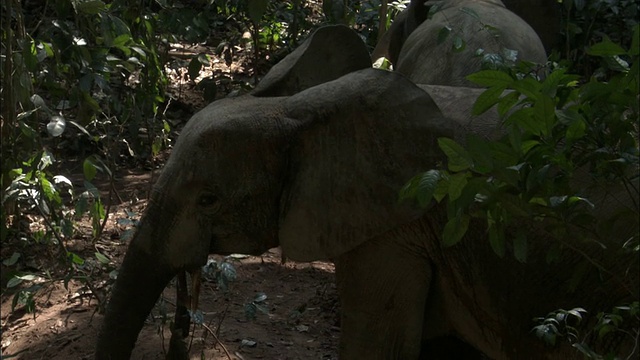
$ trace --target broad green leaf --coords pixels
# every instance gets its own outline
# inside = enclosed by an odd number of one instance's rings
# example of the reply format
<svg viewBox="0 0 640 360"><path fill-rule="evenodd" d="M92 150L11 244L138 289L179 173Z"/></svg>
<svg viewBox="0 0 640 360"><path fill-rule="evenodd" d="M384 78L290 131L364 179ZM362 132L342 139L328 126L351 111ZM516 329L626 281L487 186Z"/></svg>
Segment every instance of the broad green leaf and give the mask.
<svg viewBox="0 0 640 360"><path fill-rule="evenodd" d="M627 52L619 45L612 42L609 38L605 36L604 40L591 46L587 51L588 55L599 56L610 56L626 54Z"/></svg>
<svg viewBox="0 0 640 360"><path fill-rule="evenodd" d="M401 189L399 196L400 201L407 199L416 199L421 207L426 207L430 203L441 176L439 170L429 170L429 171L416 175Z"/></svg>
<svg viewBox="0 0 640 360"><path fill-rule="evenodd" d="M441 173L441 178L435 190L433 195L434 199L438 202L441 202L444 197L446 197L449 191L449 175L444 175L446 174Z"/></svg>
<svg viewBox="0 0 640 360"><path fill-rule="evenodd" d="M566 133L566 137L567 141L574 141L579 139L586 135L586 124L583 120L579 120L574 122L567 128Z"/></svg>
<svg viewBox="0 0 640 360"><path fill-rule="evenodd" d="M104 255L99 252L95 252L94 254L96 258L100 263L105 264L109 264L110 262L110 260Z"/></svg>
<svg viewBox="0 0 640 360"><path fill-rule="evenodd" d="M526 140L522 142L521 147L522 153L526 155L529 151L535 147L540 144L540 142L536 140Z"/></svg>
<svg viewBox="0 0 640 360"><path fill-rule="evenodd" d="M442 138L438 138L438 142L439 146L446 155L448 159L448 166L449 170L455 172L464 170L469 169L472 165L471 158L466 150L460 145L453 140L448 138L440 137Z"/></svg>
<svg viewBox="0 0 640 360"><path fill-rule="evenodd" d="M417 185L417 190L416 197L420 206L424 208L430 203L436 188L441 177L439 170L430 170L424 173L423 173Z"/></svg>
<svg viewBox="0 0 640 360"><path fill-rule="evenodd" d="M458 243L463 237L467 231L470 220L470 216L464 214L459 216L452 218L447 222L443 230L443 236L442 240L445 247L452 246Z"/></svg>
<svg viewBox="0 0 640 360"><path fill-rule="evenodd" d="M94 179L97 172L97 168L95 164L92 161L90 157L89 157L84 160L83 165L83 170L85 178L87 181L91 181Z"/></svg>
<svg viewBox="0 0 640 360"><path fill-rule="evenodd" d="M555 121L555 104L553 100L548 95L544 94L540 94L537 100L533 106L534 111L535 121L540 122L542 126L538 127L541 131L542 136L546 136L551 134L552 128Z"/></svg>
<svg viewBox="0 0 640 360"><path fill-rule="evenodd" d="M473 134L472 134L467 137L467 148L470 155L472 156L473 164L472 171L485 175L493 170L493 160L491 156L491 150L490 141Z"/></svg>
<svg viewBox="0 0 640 360"><path fill-rule="evenodd" d="M505 121L505 125L516 125L528 132L535 135L539 135L543 132L544 124L536 119L534 113L534 109L529 107L524 107L526 108L521 108L512 113Z"/></svg>
<svg viewBox="0 0 640 360"><path fill-rule="evenodd" d="M14 252L10 258L2 261L2 264L6 266L11 266L15 264L18 260L20 258L21 254L17 252Z"/></svg>
<svg viewBox="0 0 640 360"><path fill-rule="evenodd" d="M7 283L6 286L7 288L11 288L16 286L22 283L22 279L16 276L10 278Z"/></svg>
<svg viewBox="0 0 640 360"><path fill-rule="evenodd" d="M510 110L515 106L519 99L519 95L518 92L511 91L505 95L499 100L497 108L498 114L502 117Z"/></svg>
<svg viewBox="0 0 640 360"><path fill-rule="evenodd" d="M473 106L472 113L474 115L480 115L488 110L500 100L500 97L505 89L505 87L501 86L495 86L489 88L479 95L475 102Z"/></svg>
<svg viewBox="0 0 640 360"><path fill-rule="evenodd" d="M528 250L527 241L526 235L520 231L514 239L513 249L515 258L522 263L526 263Z"/></svg>
<svg viewBox="0 0 640 360"><path fill-rule="evenodd" d="M462 193L464 188L468 182L467 178L468 176L468 172L461 172L450 176L449 182L449 197L450 201L454 201L458 199Z"/></svg>
<svg viewBox="0 0 640 360"><path fill-rule="evenodd" d="M68 258L73 264L82 265L84 264L84 259L83 259L79 256L76 254L72 252L67 252L67 256Z"/></svg>
<svg viewBox="0 0 640 360"><path fill-rule="evenodd" d="M469 75L465 78L472 82L485 87L491 87L496 86L505 88L511 86L514 80L511 76L504 72L496 70L483 70Z"/></svg>
<svg viewBox="0 0 640 360"><path fill-rule="evenodd" d="M519 92L529 98L533 100L537 100L542 86L538 81L530 77L525 77L524 79L518 80L512 83L511 82L511 87L515 90Z"/></svg>
<svg viewBox="0 0 640 360"><path fill-rule="evenodd" d="M579 112L573 108L567 108L563 109L556 109L555 114L558 119L558 122L564 125L568 126L572 124L577 121L583 122L584 120L583 116Z"/></svg>

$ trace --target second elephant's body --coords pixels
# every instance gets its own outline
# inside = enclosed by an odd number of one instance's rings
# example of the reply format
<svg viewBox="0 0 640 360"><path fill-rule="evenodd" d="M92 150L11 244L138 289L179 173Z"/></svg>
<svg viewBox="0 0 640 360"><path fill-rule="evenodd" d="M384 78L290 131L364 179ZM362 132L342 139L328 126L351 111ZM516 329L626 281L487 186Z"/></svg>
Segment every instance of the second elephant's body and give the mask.
<svg viewBox="0 0 640 360"><path fill-rule="evenodd" d="M401 47L395 69L406 76L415 83L424 84L458 86L475 86L464 77L483 69L483 62L494 63L489 65L500 66L522 60L542 64L546 63L546 55L543 45L536 33L526 22L510 11L498 0L445 0L437 2L438 10L409 34Z"/></svg>

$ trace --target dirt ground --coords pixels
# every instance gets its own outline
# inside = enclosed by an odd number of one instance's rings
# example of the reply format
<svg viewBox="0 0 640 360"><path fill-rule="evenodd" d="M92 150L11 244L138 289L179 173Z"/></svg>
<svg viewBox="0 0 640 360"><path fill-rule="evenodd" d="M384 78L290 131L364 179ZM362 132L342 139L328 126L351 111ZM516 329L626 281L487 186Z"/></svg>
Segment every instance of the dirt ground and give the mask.
<svg viewBox="0 0 640 360"><path fill-rule="evenodd" d="M259 257L247 256L233 261L238 276L226 292L218 288L217 283L207 282L203 284L200 296L200 308L204 315L204 324L216 334L221 344L201 325L192 325L190 352L191 359L335 359L339 333L339 311L335 286L333 264L325 262L297 263L288 261L281 265L280 250L275 248ZM103 316L97 312L97 302L79 281L71 280L66 290L62 281L40 283L44 286L36 293L36 315L28 313L20 305L11 313L13 292L2 293L2 359L92 359L97 335ZM132 359L163 359L170 337L168 326L162 327L162 314L172 320L175 309L175 290L173 282L166 290L144 327L138 339ZM132 213L142 213L146 201L128 202L118 205L107 224L105 235L94 246L112 260L114 266L119 263L126 250L126 242L119 238L132 225L122 226L118 220ZM148 174L135 174L122 177L127 183L125 196L133 196L147 186ZM249 320L245 308L260 293L266 294L266 300L260 303L269 313L258 312L255 319ZM79 239L66 245L70 249L89 259L94 250L90 242ZM94 283L97 292L102 293L106 290L105 281L97 281L108 277L106 272L99 275ZM2 259L8 258L13 250L6 247L2 249ZM48 256L34 256L33 261L37 258L46 259ZM221 261L221 257L211 257Z"/></svg>

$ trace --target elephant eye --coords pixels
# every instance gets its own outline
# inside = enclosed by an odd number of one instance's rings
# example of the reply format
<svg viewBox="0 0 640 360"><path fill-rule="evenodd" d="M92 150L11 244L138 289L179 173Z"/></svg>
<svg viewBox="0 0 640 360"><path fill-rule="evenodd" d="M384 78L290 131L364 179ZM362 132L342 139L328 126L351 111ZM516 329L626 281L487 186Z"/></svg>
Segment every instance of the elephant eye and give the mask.
<svg viewBox="0 0 640 360"><path fill-rule="evenodd" d="M203 207L210 207L214 205L218 202L218 198L215 195L211 194L201 194L197 200L197 205Z"/></svg>

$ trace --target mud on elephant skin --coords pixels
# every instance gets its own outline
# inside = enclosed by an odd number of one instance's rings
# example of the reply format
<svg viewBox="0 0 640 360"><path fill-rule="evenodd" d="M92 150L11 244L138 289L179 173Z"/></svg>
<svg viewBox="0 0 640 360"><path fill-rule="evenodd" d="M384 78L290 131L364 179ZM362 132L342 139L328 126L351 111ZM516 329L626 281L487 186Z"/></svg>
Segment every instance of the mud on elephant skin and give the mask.
<svg viewBox="0 0 640 360"><path fill-rule="evenodd" d="M486 54L503 54L504 49L515 50L517 54L517 59L542 64L546 63L546 54L543 46L535 31L523 20L505 7L499 0L454 0L426 1L418 0L411 2L410 6L403 12L384 36L372 54L372 58L384 56L389 58L397 71L405 75L415 83L424 84L462 86L475 86L470 82L465 80L465 76L481 70L482 58L475 53L480 49ZM461 39L464 43L460 49L454 49L455 39ZM441 35L444 28L450 29L448 36L443 40ZM425 14L434 9L430 15Z"/></svg>
<svg viewBox="0 0 640 360"><path fill-rule="evenodd" d="M300 73L282 68L271 84L290 96L257 96L253 94L216 101L198 113L185 126L168 161L153 188L149 204L123 262L108 305L96 351L96 359L128 359L144 321L163 288L179 271L200 269L210 253L224 254L235 253L258 254L279 244L287 257L299 261L334 259L342 312L340 350L341 359L414 359L435 357L434 339L462 339L474 357L482 353L493 359L565 359L572 349L549 349L530 335L531 319L554 309L579 305L595 311L620 304L631 295L590 271L584 278L590 285L568 294L565 290L573 266L582 259L578 254L564 253L560 262L549 266L543 261L520 264L511 258L497 259L485 238L486 229L480 224L473 224L466 240L454 247L444 249L439 241L447 210L436 206L424 210L398 200L398 191L415 173L437 167L444 159L437 146L437 137L445 136L463 139L468 132L488 137L496 136L496 115L490 113L471 122L468 111L481 90L438 86L417 86L400 74L368 68L346 74L330 73L327 80L310 83L285 80ZM630 265L637 272L637 257L620 256L607 258L599 247L584 250L606 267L614 262L618 271ZM637 225L625 224L614 240L637 230ZM342 30L327 27L314 35L329 36ZM546 249L531 248L531 259ZM295 63L310 60L298 53ZM365 47L361 41L344 48ZM341 35L335 41L347 39Z"/></svg>

